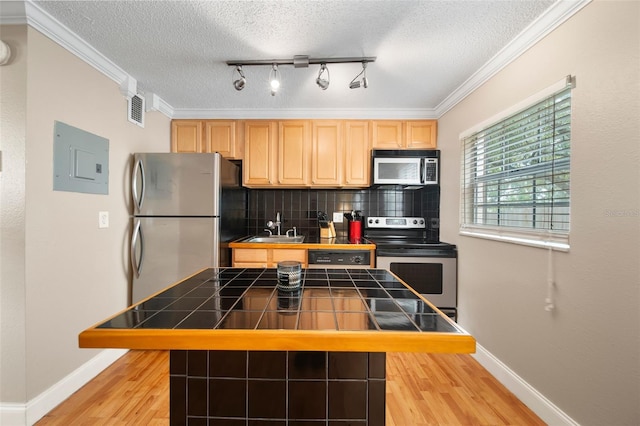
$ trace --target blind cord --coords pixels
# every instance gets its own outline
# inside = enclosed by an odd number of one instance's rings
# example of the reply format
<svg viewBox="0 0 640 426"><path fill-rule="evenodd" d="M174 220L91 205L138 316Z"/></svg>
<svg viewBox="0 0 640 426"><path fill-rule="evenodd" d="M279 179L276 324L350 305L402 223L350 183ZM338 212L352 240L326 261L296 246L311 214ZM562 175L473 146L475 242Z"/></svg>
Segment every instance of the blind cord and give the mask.
<svg viewBox="0 0 640 426"><path fill-rule="evenodd" d="M553 277L554 273L553 254L553 250L550 246L548 249L547 268L547 295L545 299L545 311L549 312L554 311L555 307L553 300L553 295L554 281Z"/></svg>

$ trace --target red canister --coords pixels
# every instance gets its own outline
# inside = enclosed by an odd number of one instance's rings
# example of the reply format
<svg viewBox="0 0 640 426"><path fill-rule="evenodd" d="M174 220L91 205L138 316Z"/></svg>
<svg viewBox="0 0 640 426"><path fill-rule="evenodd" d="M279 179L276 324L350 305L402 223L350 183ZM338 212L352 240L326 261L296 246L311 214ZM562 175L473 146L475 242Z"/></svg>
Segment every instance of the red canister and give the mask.
<svg viewBox="0 0 640 426"><path fill-rule="evenodd" d="M348 225L349 227L348 232L348 236L349 242L354 243L360 242L362 238L362 222L361 218L354 218L354 220L351 220Z"/></svg>

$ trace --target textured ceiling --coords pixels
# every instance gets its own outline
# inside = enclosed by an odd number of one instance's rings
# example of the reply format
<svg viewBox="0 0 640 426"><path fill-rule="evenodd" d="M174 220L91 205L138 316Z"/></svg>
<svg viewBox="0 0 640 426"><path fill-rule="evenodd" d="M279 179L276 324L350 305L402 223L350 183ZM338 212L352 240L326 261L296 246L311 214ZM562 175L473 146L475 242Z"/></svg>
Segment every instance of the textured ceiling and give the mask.
<svg viewBox="0 0 640 426"><path fill-rule="evenodd" d="M260 1L38 1L34 3L138 81L138 90L154 93L176 110L266 109L434 109L553 4L554 0L484 0L480 1L368 0L282 1L264 0ZM307 55L311 57L349 57L374 56L378 59L367 67L369 89L349 89L348 84L361 68L360 64L329 64L331 84L325 92L314 84L320 66L312 65L307 68L281 67L282 90L272 98L267 86L269 67L244 67L248 85L240 93L232 87L233 68L226 65L227 60L258 59L292 59L294 55Z"/></svg>

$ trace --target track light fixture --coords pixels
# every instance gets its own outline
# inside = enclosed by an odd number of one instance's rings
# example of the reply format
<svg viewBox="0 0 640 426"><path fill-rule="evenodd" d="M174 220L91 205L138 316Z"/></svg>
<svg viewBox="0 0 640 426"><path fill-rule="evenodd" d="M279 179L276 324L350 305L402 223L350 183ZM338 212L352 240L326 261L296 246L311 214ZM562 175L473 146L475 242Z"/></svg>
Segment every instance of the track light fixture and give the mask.
<svg viewBox="0 0 640 426"><path fill-rule="evenodd" d="M246 83L246 79L242 70L242 66L272 66L269 77L271 93L272 97L278 92L280 85L280 76L278 67L282 65L292 65L296 68L308 68L309 64L319 64L321 67L315 82L322 90L326 90L330 83L330 75L326 64L353 63L361 63L363 69L349 84L350 88L368 87L368 81L366 75L366 65L370 62L375 62L376 57L358 57L336 58L310 58L304 55L297 55L291 60L282 59L272 60L242 60L226 61L227 65L235 67L241 78L233 81L234 88L239 91L245 87ZM362 81L356 81L362 74L363 76Z"/></svg>
<svg viewBox="0 0 640 426"><path fill-rule="evenodd" d="M366 75L366 62L362 62L362 71L350 82L349 87L350 89L354 89L362 87L367 89L368 85L368 81ZM357 81L357 80L362 74L363 76L362 81Z"/></svg>
<svg viewBox="0 0 640 426"><path fill-rule="evenodd" d="M271 90L271 95L274 96L278 91L280 87L280 78L278 69L278 65L275 63L273 63L269 78Z"/></svg>
<svg viewBox="0 0 640 426"><path fill-rule="evenodd" d="M246 84L246 79L242 69L242 66L239 65L235 68L239 75L241 77L233 81L234 88L238 91L239 91L243 90Z"/></svg>
<svg viewBox="0 0 640 426"><path fill-rule="evenodd" d="M329 71L325 63L322 63L320 69L318 76L316 80L316 84L323 90L327 89L330 83L330 76ZM323 78L321 74L326 73L326 78Z"/></svg>

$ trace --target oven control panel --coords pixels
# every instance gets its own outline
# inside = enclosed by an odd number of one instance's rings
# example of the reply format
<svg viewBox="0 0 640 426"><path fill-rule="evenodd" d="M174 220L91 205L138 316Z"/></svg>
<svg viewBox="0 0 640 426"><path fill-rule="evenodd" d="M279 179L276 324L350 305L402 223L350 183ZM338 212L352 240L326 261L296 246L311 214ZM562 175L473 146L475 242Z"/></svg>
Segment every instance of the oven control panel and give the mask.
<svg viewBox="0 0 640 426"><path fill-rule="evenodd" d="M367 217L366 228L400 229L426 229L426 220L422 217Z"/></svg>

